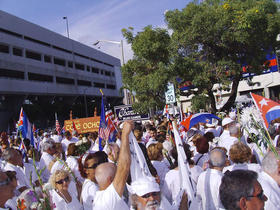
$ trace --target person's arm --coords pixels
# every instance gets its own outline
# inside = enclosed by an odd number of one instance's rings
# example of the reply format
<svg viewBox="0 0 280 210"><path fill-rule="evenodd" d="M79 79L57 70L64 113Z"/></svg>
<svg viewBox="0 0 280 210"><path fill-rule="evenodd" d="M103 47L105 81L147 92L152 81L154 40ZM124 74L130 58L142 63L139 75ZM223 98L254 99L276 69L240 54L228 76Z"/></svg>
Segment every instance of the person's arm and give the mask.
<svg viewBox="0 0 280 210"><path fill-rule="evenodd" d="M120 152L118 162L116 174L113 181L113 185L116 191L119 195L121 197L122 197L124 190L125 184L129 173L131 161L131 157L129 143L129 135L133 128L133 121L126 121L124 124L122 132Z"/></svg>

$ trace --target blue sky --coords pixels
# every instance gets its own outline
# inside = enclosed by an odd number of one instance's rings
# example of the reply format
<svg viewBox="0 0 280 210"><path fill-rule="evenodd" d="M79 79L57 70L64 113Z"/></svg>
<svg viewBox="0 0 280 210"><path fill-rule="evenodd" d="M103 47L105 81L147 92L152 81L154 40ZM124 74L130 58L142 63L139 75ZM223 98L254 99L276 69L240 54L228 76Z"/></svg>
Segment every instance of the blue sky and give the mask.
<svg viewBox="0 0 280 210"><path fill-rule="evenodd" d="M119 41L123 38L121 32L122 28L134 27L135 32L140 31L147 25L152 25L155 27L165 27L164 18L164 13L166 10L181 9L185 7L189 0L0 0L0 9L4 11L51 30L66 36L66 24L62 17L67 15L69 23L70 38L78 41L90 46L97 40L114 40ZM101 50L116 57L120 57L120 46L108 43L102 43L99 45ZM131 58L133 54L129 46L125 42L124 47L125 60Z"/></svg>

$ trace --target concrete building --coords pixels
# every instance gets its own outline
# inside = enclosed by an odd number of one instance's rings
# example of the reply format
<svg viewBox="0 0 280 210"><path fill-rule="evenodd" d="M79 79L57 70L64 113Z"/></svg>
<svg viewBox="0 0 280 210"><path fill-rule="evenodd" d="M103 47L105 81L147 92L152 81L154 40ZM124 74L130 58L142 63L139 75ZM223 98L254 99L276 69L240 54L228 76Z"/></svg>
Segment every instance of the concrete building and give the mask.
<svg viewBox="0 0 280 210"><path fill-rule="evenodd" d="M248 78L245 78L239 82L238 91L236 101L244 102L250 100L250 92L260 95L262 95L267 98L269 98L280 103L280 72L276 70L277 71L269 72L256 76L252 77L249 81ZM220 88L219 84L215 84L212 90L213 90L216 101L217 108L222 107L227 101L230 95L230 91L225 91ZM195 95L190 95L189 97L181 96L180 99L183 111L191 110L191 98Z"/></svg>
<svg viewBox="0 0 280 210"><path fill-rule="evenodd" d="M100 106L100 88L104 93L113 103L120 104L122 100L122 96L120 90L122 83L119 59L61 35L39 26L9 14L0 10L0 129L6 129L9 122L17 120L20 108L24 103L31 112L35 111L27 105L38 105L43 111L45 107L53 108L59 106L64 115L71 109L73 105L80 103L83 110L78 115L85 117L90 112L87 107L93 105ZM54 117L47 116L50 120ZM47 111L51 114L51 109Z"/></svg>

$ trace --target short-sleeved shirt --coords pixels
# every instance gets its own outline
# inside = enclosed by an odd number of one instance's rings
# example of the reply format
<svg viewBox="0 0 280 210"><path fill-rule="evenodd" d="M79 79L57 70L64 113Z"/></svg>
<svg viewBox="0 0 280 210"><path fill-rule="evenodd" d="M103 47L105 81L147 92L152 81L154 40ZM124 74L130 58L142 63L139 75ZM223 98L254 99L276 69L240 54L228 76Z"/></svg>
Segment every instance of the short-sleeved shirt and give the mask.
<svg viewBox="0 0 280 210"><path fill-rule="evenodd" d="M95 183L88 179L86 179L83 184L82 189L81 195L81 199L84 209L85 210L92 210L94 198L97 191L98 191L98 187Z"/></svg>
<svg viewBox="0 0 280 210"><path fill-rule="evenodd" d="M113 183L110 185L104 190L96 192L93 204L93 210L129 210L129 208L128 206L115 190Z"/></svg>

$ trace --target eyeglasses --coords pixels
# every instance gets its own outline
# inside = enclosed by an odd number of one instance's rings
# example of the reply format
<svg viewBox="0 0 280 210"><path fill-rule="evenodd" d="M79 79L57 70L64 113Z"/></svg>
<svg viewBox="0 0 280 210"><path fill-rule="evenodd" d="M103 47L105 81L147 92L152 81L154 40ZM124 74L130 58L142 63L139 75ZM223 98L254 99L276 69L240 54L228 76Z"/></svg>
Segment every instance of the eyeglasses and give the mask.
<svg viewBox="0 0 280 210"><path fill-rule="evenodd" d="M11 180L8 176L7 179L2 181L0 181L0 186L9 185L11 182Z"/></svg>
<svg viewBox="0 0 280 210"><path fill-rule="evenodd" d="M263 191L260 192L260 193L254 196L255 195L247 196L248 197L258 197L260 200L265 201L265 196Z"/></svg>
<svg viewBox="0 0 280 210"><path fill-rule="evenodd" d="M150 197L151 196L158 196L159 194L159 192L150 192L152 193L148 193L142 196L141 197L146 199Z"/></svg>
<svg viewBox="0 0 280 210"><path fill-rule="evenodd" d="M100 163L96 163L91 166L85 167L87 169L95 169L99 164Z"/></svg>
<svg viewBox="0 0 280 210"><path fill-rule="evenodd" d="M69 176L67 176L67 177L58 181L56 181L56 184L63 184L65 182L69 182Z"/></svg>

